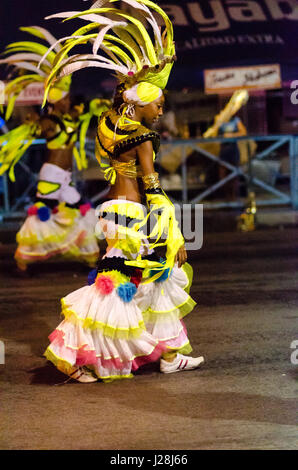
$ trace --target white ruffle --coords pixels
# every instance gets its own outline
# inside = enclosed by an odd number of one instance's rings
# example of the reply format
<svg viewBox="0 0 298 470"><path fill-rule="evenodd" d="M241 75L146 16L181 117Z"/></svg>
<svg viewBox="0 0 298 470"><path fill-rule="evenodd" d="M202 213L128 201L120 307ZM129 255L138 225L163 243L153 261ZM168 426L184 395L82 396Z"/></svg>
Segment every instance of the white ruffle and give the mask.
<svg viewBox="0 0 298 470"><path fill-rule="evenodd" d="M50 218L46 221L41 221L37 215L31 215L27 217L17 235L18 247L16 253L16 258L24 259L30 262L48 258L60 254L74 258L82 259L87 261L91 257L95 259L99 253L99 249L97 240L95 236L95 227L96 219L94 210L90 209L87 214L82 217L78 210L74 218L62 209L55 213L51 213Z"/></svg>
<svg viewBox="0 0 298 470"><path fill-rule="evenodd" d="M176 262L169 278L164 281L145 284L140 284L135 299L140 309L144 312L148 310L154 312L166 313L171 311L176 307L185 303L189 299L189 295L184 290L188 283L188 279L182 268L179 268Z"/></svg>
<svg viewBox="0 0 298 470"><path fill-rule="evenodd" d="M143 318L142 313L134 298L129 302L125 302L120 298L115 289L109 294L102 295L95 285L85 286L67 295L62 301L64 307L68 311L73 313L74 319L76 318L78 322L88 324L92 328L103 328L107 326L106 331L110 326L114 331L118 330L119 334L127 332L133 335L133 331L138 329L143 322Z"/></svg>
<svg viewBox="0 0 298 470"><path fill-rule="evenodd" d="M138 356L149 356L153 351L158 343L154 337L144 330L140 334L137 338L132 338L128 340L119 338L112 338L105 336L101 330L92 330L86 329L79 325L75 325L65 320L64 319L56 329L63 333L64 339L64 359L68 361L71 365L75 365L76 359L77 351L85 346L84 350L94 351L98 360L111 361L117 359L124 365L130 363ZM61 358L61 347L59 339L55 339L50 346L51 351L57 356Z"/></svg>

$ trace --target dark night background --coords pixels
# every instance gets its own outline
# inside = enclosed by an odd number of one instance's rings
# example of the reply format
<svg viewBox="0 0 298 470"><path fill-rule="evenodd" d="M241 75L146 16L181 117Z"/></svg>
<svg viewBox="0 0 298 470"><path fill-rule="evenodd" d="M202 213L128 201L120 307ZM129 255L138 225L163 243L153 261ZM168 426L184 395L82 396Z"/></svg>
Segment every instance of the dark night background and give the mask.
<svg viewBox="0 0 298 470"><path fill-rule="evenodd" d="M203 68L211 68L240 65L258 65L268 63L281 63L283 81L290 81L298 78L297 30L297 20L273 20L264 0L257 1L267 21L234 21L229 13L229 3L225 0L221 0L230 23L230 28L225 30L212 32L202 32L202 30L190 15L188 4L198 3L207 19L212 13L209 0L202 0L195 2L172 0L163 0L158 2L159 6L168 5L175 5L180 8L188 23L187 26L174 25L175 38L177 47L178 60L173 69L168 86L169 89L180 89L184 87L203 88ZM27 26L38 25L48 28L58 39L72 32L84 23L80 20L74 20L64 23L59 19L43 20L46 16L63 11L81 11L88 8L92 5L92 1L74 0L0 0L0 49L3 50L7 43L17 40L30 40L30 34L18 31L19 26ZM111 92L115 83L110 73L98 69L90 68L73 75L73 89L75 93L82 92L88 96L100 95L102 91ZM238 44L227 46L211 46L189 50L182 45L194 38L199 41L207 37L222 38L229 36L236 37L240 35L277 35L283 39L284 44ZM285 1L282 7L285 14L290 13ZM3 69L0 73L0 78L3 78Z"/></svg>
<svg viewBox="0 0 298 470"><path fill-rule="evenodd" d="M57 39L73 32L77 26L82 26L82 21L72 21L68 23L62 23L60 19L44 20L46 16L63 11L70 11L87 9L93 3L90 1L84 2L81 0L52 0L48 1L42 0L1 0L0 5L0 47L2 52L8 43L18 41L34 40L34 37L17 29L21 26L39 26L44 27L50 31ZM82 92L93 97L102 94L102 88L100 84L103 74L102 70L88 69L73 75L72 82L72 89L74 94ZM110 81L110 75L106 74L107 79Z"/></svg>

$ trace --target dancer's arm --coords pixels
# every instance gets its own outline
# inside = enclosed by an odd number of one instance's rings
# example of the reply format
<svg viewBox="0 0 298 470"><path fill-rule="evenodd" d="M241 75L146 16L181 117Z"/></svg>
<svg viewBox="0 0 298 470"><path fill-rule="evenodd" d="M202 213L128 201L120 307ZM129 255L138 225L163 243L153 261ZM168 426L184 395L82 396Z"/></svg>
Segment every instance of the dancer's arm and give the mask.
<svg viewBox="0 0 298 470"><path fill-rule="evenodd" d="M138 146L136 149L138 158L143 172L143 177L154 175L156 176L152 176L153 187L159 184L159 187L153 188L156 193L160 193L160 196L164 194L159 183L157 174L154 168L153 155L153 147L151 141L146 141ZM176 254L175 261L178 262L178 267L181 267L187 260L187 254L184 243L179 248Z"/></svg>

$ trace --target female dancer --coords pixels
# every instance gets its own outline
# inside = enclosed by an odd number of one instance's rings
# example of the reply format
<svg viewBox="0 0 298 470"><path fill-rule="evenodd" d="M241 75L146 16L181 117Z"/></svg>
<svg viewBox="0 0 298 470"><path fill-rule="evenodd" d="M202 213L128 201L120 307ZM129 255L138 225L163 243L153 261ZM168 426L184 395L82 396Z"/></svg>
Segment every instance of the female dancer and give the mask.
<svg viewBox="0 0 298 470"><path fill-rule="evenodd" d="M150 48L153 64L142 66L131 75L127 70L117 91L113 109L104 113L99 122L96 143L96 155L107 180L112 184L106 201L98 208L99 228L105 236L107 244L106 253L97 265L97 269L90 273L87 285L67 295L61 302L64 319L49 337L51 342L44 354L59 370L78 381L88 383L101 379L106 382L116 379L132 377L132 372L142 365L160 359L160 369L164 374L198 368L204 361L202 356L194 358L185 355L192 350L182 318L193 309L195 303L188 294L192 279L192 270L186 261L187 257L183 238L176 221L174 207L160 187L158 176L154 169L154 160L159 144L159 135L149 128L162 115L164 99L162 89L166 84L174 58L174 47L171 35L171 23L162 10L155 3L138 1L135 5L139 5L145 17L153 20L147 3L165 19L167 35L163 35L163 44L168 44L156 53L146 37L145 47ZM108 24L114 21L115 43L120 40L123 47L128 44L137 62L136 66L141 65L140 55L144 53L133 38L138 37L140 41L147 33L134 17L113 8L111 14L125 17L125 25L107 17L111 9L95 8L81 14L104 15ZM71 63L59 65L48 83L49 88L55 73L70 71L81 58L77 56ZM125 57L122 49L112 48L116 71L120 69L118 57ZM146 223L149 216L154 216L157 221L150 234L146 236ZM107 34L102 44L106 51L112 51L111 36ZM166 247L165 259L160 259L153 249L158 246ZM153 28L161 46L161 37L158 28ZM149 214L142 203L145 198L150 210ZM101 15L94 27L104 23ZM132 35L130 39L126 36L128 29ZM166 232L166 241L161 240Z"/></svg>
<svg viewBox="0 0 298 470"><path fill-rule="evenodd" d="M42 166L39 174L35 204L28 209L28 215L16 237L18 245L15 257L19 269L26 270L28 264L45 260L57 255L75 259L94 267L99 252L97 240L94 233L96 221L95 212L90 203L86 203L73 185L71 173L74 154L79 169L85 168L87 164L84 148L84 140L91 117L99 114L110 106L108 100L92 100L88 113L83 113L83 106L71 107L69 92L71 81L69 76L56 82L48 96L48 107L50 111L42 116L30 115L24 124L2 136L0 140L0 151L1 173L9 169L10 178L14 181L14 167L36 137L46 138L47 152L46 162ZM11 43L6 50L10 55L0 63L11 64L20 75L9 83L5 89L8 100L6 119L10 118L17 95L31 83L44 82L61 48L58 44L48 57L46 62L39 70L37 64L48 48L37 41ZM29 27L21 29L46 40L51 45L56 41L47 30L37 27ZM75 146L80 132L80 154Z"/></svg>

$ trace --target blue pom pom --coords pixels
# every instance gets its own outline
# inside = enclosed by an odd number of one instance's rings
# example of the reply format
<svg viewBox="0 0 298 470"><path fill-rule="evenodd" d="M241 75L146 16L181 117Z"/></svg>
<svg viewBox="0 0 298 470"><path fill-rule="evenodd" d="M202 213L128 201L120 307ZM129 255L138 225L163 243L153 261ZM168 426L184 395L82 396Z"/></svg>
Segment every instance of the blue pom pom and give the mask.
<svg viewBox="0 0 298 470"><path fill-rule="evenodd" d="M170 268L166 268L168 269L165 269L160 277L153 282L160 282L164 281L168 279L171 273L170 270ZM159 270L151 270L150 273L150 277L152 277L156 274L162 272Z"/></svg>
<svg viewBox="0 0 298 470"><path fill-rule="evenodd" d="M40 220L40 221L44 222L48 220L49 220L51 212L50 211L48 207L44 206L43 206L39 208L38 209L37 213Z"/></svg>
<svg viewBox="0 0 298 470"><path fill-rule="evenodd" d="M136 285L130 282L128 282L126 283L120 284L117 289L117 292L120 298L125 302L130 302L135 294L137 290Z"/></svg>
<svg viewBox="0 0 298 470"><path fill-rule="evenodd" d="M90 271L87 278L88 284L89 285L95 284L94 283L97 275L97 269L94 269Z"/></svg>
<svg viewBox="0 0 298 470"><path fill-rule="evenodd" d="M162 282L166 280L170 277L171 273L170 268L166 268L168 269L165 269L160 277L153 282ZM150 277L152 277L158 273L162 272L159 270L152 269L150 272ZM160 257L159 261L161 264L165 264L167 259Z"/></svg>
<svg viewBox="0 0 298 470"><path fill-rule="evenodd" d="M168 269L165 269L163 273L159 278L154 281L156 282L162 282L168 279L170 275L170 268L166 268Z"/></svg>

